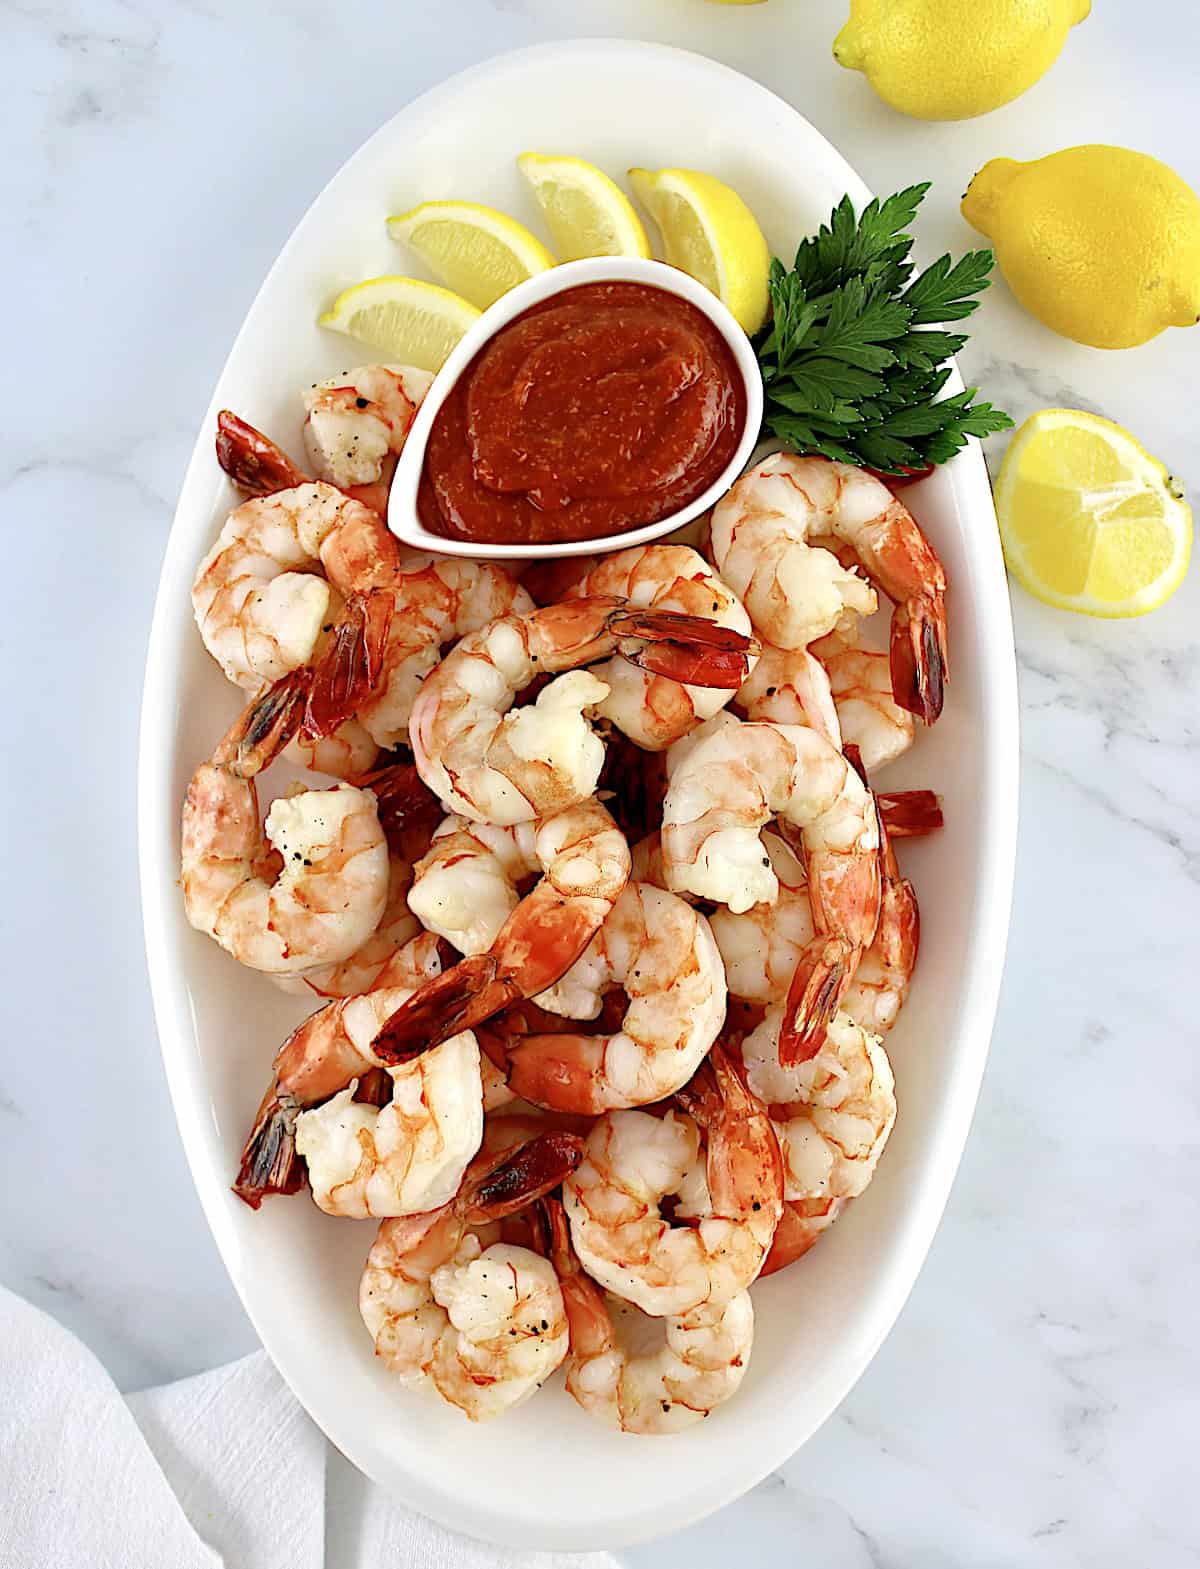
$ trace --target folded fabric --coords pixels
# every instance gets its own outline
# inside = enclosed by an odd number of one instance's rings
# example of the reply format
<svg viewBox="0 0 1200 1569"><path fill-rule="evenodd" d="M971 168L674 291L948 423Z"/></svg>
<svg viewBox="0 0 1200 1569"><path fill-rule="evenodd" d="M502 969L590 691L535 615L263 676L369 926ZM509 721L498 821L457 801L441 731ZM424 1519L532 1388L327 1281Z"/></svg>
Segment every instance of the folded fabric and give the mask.
<svg viewBox="0 0 1200 1569"><path fill-rule="evenodd" d="M446 1530L398 1504L334 1453L291 1395L264 1353L191 1378L123 1398L97 1359L77 1338L40 1310L0 1287L0 1566L11 1569L346 1569L617 1569L611 1556L521 1552L495 1548Z"/></svg>

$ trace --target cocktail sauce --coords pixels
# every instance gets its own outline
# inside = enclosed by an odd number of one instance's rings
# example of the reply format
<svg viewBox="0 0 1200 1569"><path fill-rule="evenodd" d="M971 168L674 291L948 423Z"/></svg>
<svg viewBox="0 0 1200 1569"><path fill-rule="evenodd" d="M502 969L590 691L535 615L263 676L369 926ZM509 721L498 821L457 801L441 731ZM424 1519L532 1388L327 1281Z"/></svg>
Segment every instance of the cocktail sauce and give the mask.
<svg viewBox="0 0 1200 1569"><path fill-rule="evenodd" d="M586 540L648 525L684 507L707 489L734 456L746 419L745 387L732 351L716 325L693 304L666 290L637 283L615 282L577 285L527 310L498 331L466 368L437 414L428 441L418 497L418 513L426 530L456 539L513 544Z"/></svg>

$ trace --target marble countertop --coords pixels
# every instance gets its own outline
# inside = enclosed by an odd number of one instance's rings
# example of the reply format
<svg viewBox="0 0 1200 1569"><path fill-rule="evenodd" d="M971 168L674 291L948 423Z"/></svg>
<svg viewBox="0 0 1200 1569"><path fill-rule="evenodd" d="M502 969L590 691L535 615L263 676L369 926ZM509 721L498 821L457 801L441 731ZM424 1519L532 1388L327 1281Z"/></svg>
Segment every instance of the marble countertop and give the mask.
<svg viewBox="0 0 1200 1569"><path fill-rule="evenodd" d="M144 971L135 866L134 764L141 670L161 551L200 412L259 279L313 194L367 134L412 96L462 66L506 48L561 35L627 35L694 47L754 75L802 109L879 191L932 176L920 234L926 247L970 245L956 202L973 170L993 154L1029 157L1082 141L1114 141L1158 154L1200 187L1195 98L1200 19L1190 0L1098 5L1047 79L1012 106L961 126L897 118L827 56L845 0L779 0L744 10L684 0L465 0L450 6L297 0L257 9L227 0L77 0L5 11L6 410L0 425L0 482L9 559L31 568L10 582L0 665L7 733L20 739L2 775L5 985L0 1005L0 1276L82 1335L125 1389L186 1374L244 1353L256 1343L200 1216L167 1100ZM731 1549L823 1566L1179 1566L1200 1563L1194 1436L1200 1422L1199 1083L1195 1016L1178 984L1200 929L1200 582L1196 570L1168 606L1142 621L1105 623L1063 616L1013 591L1023 710L1021 829L1011 946L992 1053L973 1134L937 1242L897 1327L837 1416L775 1476L706 1525L624 1556L640 1569L717 1569ZM963 372L1018 417L1050 403L1095 408L1133 427L1198 494L1200 433L1195 414L1200 334L1168 333L1144 349L1108 356L1052 338L996 287L975 321Z"/></svg>

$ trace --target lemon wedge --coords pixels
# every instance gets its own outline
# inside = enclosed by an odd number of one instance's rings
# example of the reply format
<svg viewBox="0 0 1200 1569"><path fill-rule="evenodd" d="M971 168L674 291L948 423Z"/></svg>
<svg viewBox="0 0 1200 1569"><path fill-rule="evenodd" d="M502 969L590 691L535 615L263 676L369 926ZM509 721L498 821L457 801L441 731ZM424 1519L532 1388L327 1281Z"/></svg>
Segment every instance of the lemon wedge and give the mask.
<svg viewBox="0 0 1200 1569"><path fill-rule="evenodd" d="M443 283L480 309L486 309L513 286L556 265L554 257L536 236L510 216L489 207L464 201L429 201L387 220L390 238L411 248Z"/></svg>
<svg viewBox="0 0 1200 1569"><path fill-rule="evenodd" d="M651 258L651 249L643 226L626 194L601 169L577 157L545 155L529 152L518 157L518 168L529 182L561 259L567 261L596 256L627 256Z"/></svg>
<svg viewBox="0 0 1200 1569"><path fill-rule="evenodd" d="M329 310L320 316L318 324L338 330L370 346L389 359L436 373L457 343L482 312L461 296L439 286L402 276L382 276L356 284L340 293Z"/></svg>
<svg viewBox="0 0 1200 1569"><path fill-rule="evenodd" d="M761 328L768 308L769 250L759 225L741 197L731 188L707 173L683 169L648 170L635 168L628 171L635 193L660 228L666 260L706 285L723 301L748 335Z"/></svg>
<svg viewBox="0 0 1200 1569"><path fill-rule="evenodd" d="M1013 436L1001 468L995 495L1003 548L1010 571L1035 597L1053 606L1099 617L1132 617L1159 607L1177 589L1187 570L1192 542L1192 514L1175 479L1126 430L1109 420L1073 409L1046 409L1031 416Z"/></svg>

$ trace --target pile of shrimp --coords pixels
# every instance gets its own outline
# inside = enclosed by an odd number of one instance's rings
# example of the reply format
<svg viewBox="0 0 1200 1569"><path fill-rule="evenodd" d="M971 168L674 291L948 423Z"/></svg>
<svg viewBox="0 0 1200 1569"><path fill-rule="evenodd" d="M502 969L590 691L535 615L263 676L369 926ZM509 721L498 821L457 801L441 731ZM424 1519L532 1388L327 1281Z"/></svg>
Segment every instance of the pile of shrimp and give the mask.
<svg viewBox="0 0 1200 1569"><path fill-rule="evenodd" d="M672 1434L705 1418L741 1386L754 1344L753 1282L795 1264L868 1188L897 1117L895 1078L884 1043L910 991L920 943L916 893L897 863L897 840L941 826L932 791L878 792L877 778L939 716L947 673L944 569L910 512L879 479L828 459L773 453L745 472L692 537L517 570L403 550L383 521L390 476L430 377L410 367L368 365L312 387L304 397L303 467L230 410L218 416L217 459L242 495L196 572L192 603L203 644L241 694L242 711L192 776L182 813L181 882L187 919L236 962L307 998L313 1010L264 1062L265 1093L249 1127L234 1190L249 1205L305 1190L328 1217L377 1221L358 1291L361 1317L386 1376L430 1391L479 1422L531 1398L558 1368L583 1412L625 1433ZM306 773L260 810L259 779L282 756ZM875 651L863 629L884 595L892 604L889 652ZM662 1324L653 1343L626 1331L638 1316Z"/></svg>

